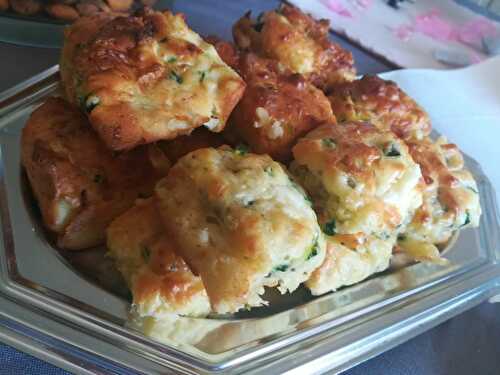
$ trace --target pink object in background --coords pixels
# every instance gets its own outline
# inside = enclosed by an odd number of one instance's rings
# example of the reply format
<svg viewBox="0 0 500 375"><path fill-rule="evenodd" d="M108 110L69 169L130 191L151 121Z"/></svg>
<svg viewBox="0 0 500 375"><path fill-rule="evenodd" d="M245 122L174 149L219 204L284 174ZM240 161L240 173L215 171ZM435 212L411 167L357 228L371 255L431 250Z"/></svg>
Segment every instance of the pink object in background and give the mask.
<svg viewBox="0 0 500 375"><path fill-rule="evenodd" d="M448 42L453 41L472 46L477 48L481 48L481 42L483 38L493 36L498 33L497 29L491 21L481 17L471 20L460 26L455 24L444 17L441 16L441 12L437 9L432 9L416 16L413 24L404 24L397 27L392 30L395 36L404 41L408 41L411 36L417 32L427 36L435 40L443 42Z"/></svg>
<svg viewBox="0 0 500 375"><path fill-rule="evenodd" d="M468 22L459 28L457 35L457 39L461 42L466 44L477 45L481 45L482 38L485 37L495 36L497 34L497 30L494 24L490 21L486 19L482 18L478 18Z"/></svg>
<svg viewBox="0 0 500 375"><path fill-rule="evenodd" d="M433 9L416 17L415 20L414 27L415 31L419 32L432 38L437 40L444 41L448 41L456 39L456 28L451 23L446 20L440 15L440 11L436 9Z"/></svg>
<svg viewBox="0 0 500 375"><path fill-rule="evenodd" d="M487 58L487 53L483 48L484 41L500 34L500 23L486 18L459 4L454 0L419 0L403 2L397 10L387 5L387 0L287 0L318 18L328 18L332 29L345 36L350 40L402 67L417 68L449 68L454 65L435 58L436 51L463 56L469 64ZM500 52L500 42L495 50Z"/></svg>
<svg viewBox="0 0 500 375"><path fill-rule="evenodd" d="M353 16L351 12L344 6L342 1L340 0L321 0L322 3L331 11L341 16L346 17L352 18Z"/></svg>
<svg viewBox="0 0 500 375"><path fill-rule="evenodd" d="M415 30L412 26L408 25L401 25L393 29L393 32L396 37L404 41L407 41L415 31Z"/></svg>

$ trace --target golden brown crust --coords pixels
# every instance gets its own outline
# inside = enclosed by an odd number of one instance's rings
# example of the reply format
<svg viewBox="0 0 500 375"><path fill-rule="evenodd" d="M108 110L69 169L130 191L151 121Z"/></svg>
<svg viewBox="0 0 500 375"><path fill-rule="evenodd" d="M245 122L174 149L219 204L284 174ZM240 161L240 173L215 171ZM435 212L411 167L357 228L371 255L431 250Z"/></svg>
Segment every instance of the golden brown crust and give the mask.
<svg viewBox="0 0 500 375"><path fill-rule="evenodd" d="M443 137L434 142L429 137L419 141L408 142L410 153L415 161L420 165L423 177L423 203L416 212L411 222L401 237L405 239L427 242L431 244L438 244L446 242L456 230L469 226L478 226L481 212L477 187L475 182L469 171L465 169L463 158L457 146L449 143Z"/></svg>
<svg viewBox="0 0 500 375"><path fill-rule="evenodd" d="M66 30L61 62L61 77L68 99L86 111L92 125L109 148L116 150L129 149L138 145L164 139L172 139L179 135L188 134L195 128L205 124L210 130L217 132L222 130L229 114L241 96L245 86L241 78L220 59L212 46L204 41L186 25L183 17L166 11L162 13L146 9L129 17L98 16L83 18Z"/></svg>
<svg viewBox="0 0 500 375"><path fill-rule="evenodd" d="M329 96L333 112L339 122L350 121L366 121L370 122L381 130L390 130L400 137L407 139L421 139L429 134L431 130L430 120L426 112L412 99L407 95L393 81L386 81L376 76L367 76L355 81L334 86Z"/></svg>
<svg viewBox="0 0 500 375"><path fill-rule="evenodd" d="M348 234L363 233L367 235L374 235L384 239L395 236L394 230L404 223L421 203L421 191L418 184L421 177L420 169L412 159L404 142L390 132L383 132L368 123L351 122L333 126L327 124L320 126L298 141L297 145L293 148L294 160L291 170L311 195L321 223L326 228L330 225L335 233Z"/></svg>
<svg viewBox="0 0 500 375"><path fill-rule="evenodd" d="M324 254L324 243L313 211L304 196L304 192L293 183L280 165L267 156L243 153L226 147L217 149L207 148L195 151L183 157L156 186L156 197L160 213L169 234L176 243L176 248L193 270L202 277L214 311L221 313L233 312L245 306L257 306L263 303L259 296L264 292L264 286L278 286L282 292L295 290L322 261Z"/></svg>
<svg viewBox="0 0 500 375"><path fill-rule="evenodd" d="M326 122L334 123L335 119L327 99L321 91L306 81L298 74L293 74L285 69L281 69L276 61L262 58L250 53L243 53L240 59L238 70L248 85L242 99L238 104L231 115L225 135L233 144L242 143L248 144L254 153L269 154L273 159L285 162L291 158L291 148L299 138L320 124Z"/></svg>
<svg viewBox="0 0 500 375"><path fill-rule="evenodd" d="M186 315L203 315L209 313L209 304L203 284L200 277L194 275L181 257L176 254L173 244L165 233L160 216L152 199L141 201L114 220L107 230L107 241L110 256L114 259L118 268L124 277L132 292L136 312L141 316L152 316L161 317L161 312L167 312Z"/></svg>
<svg viewBox="0 0 500 375"><path fill-rule="evenodd" d="M36 198L40 206L44 222L48 229L57 233L59 246L70 249L80 249L97 245L104 241L104 230L112 219L130 207L138 196L151 194L155 182L158 177L150 163L145 148L140 148L124 154L114 154L107 149L91 128L85 118L78 110L59 98L50 98L34 112L23 130L22 141L22 160Z"/></svg>
<svg viewBox="0 0 500 375"><path fill-rule="evenodd" d="M339 82L350 81L354 79L356 74L352 54L329 40L328 36L329 24L327 20L316 21L293 6L283 5L279 10L263 13L256 21L252 21L250 11L233 26L233 36L238 47L277 60L293 72L302 74L312 83L323 90L327 90L333 85Z"/></svg>
<svg viewBox="0 0 500 375"><path fill-rule="evenodd" d="M221 59L228 65L232 68L239 72L240 52L233 43L223 40L218 37L213 35L209 35L209 36L205 38L206 42L207 42L213 45Z"/></svg>

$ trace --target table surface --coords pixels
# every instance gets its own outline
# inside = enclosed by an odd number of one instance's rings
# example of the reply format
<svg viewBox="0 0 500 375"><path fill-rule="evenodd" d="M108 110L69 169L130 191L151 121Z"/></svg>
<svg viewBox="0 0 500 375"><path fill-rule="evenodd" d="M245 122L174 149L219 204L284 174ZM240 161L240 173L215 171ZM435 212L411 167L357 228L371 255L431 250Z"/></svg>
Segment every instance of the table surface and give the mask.
<svg viewBox="0 0 500 375"><path fill-rule="evenodd" d="M471 375L500 375L500 304L483 303L398 346L345 372L345 375L378 374L419 375L438 374ZM230 40L230 29L227 22L235 19L251 8L255 13L276 7L279 1L249 0L241 2L233 1L198 0L194 2L175 2L174 11L181 11L187 14L188 22L194 29L202 34L215 34ZM56 64L59 56L59 50L17 46L0 43L0 92ZM38 359L25 354L5 345L0 344L0 374L66 374L66 372ZM351 50L354 56L359 73L378 73L390 70L390 67L336 36L331 36L334 40ZM219 17L209 18L202 16L210 12Z"/></svg>

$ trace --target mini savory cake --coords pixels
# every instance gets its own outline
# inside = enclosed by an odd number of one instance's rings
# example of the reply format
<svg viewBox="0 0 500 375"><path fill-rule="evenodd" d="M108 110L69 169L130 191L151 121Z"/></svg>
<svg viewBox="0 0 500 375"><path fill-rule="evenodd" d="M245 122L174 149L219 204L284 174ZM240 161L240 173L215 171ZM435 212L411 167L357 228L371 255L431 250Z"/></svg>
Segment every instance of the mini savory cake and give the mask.
<svg viewBox="0 0 500 375"><path fill-rule="evenodd" d="M356 75L352 54L329 40L328 34L329 28L329 21L325 20L316 21L293 6L283 5L280 9L261 14L256 20L252 20L250 11L233 26L233 36L238 47L243 50L251 51L263 56L275 59L293 72L301 74L315 85L323 90L327 90L333 85L339 82L350 81L354 79Z"/></svg>
<svg viewBox="0 0 500 375"><path fill-rule="evenodd" d="M341 287L351 285L360 282L373 274L384 270L389 266L392 255L392 251L394 240L382 240L372 236L358 235L341 235L327 236L327 247L325 259L321 266L314 271L306 284L314 296L326 293L330 291L334 291Z"/></svg>
<svg viewBox="0 0 500 375"><path fill-rule="evenodd" d="M173 242L165 232L160 215L152 198L145 200L138 200L135 205L112 222L107 231L107 243L109 254L122 274L132 293L133 298L132 313L134 319L150 317L157 319L166 318L172 315L197 316L206 316L210 311L210 304L204 287L201 278L193 274L188 266L180 256L176 255L176 248Z"/></svg>
<svg viewBox="0 0 500 375"><path fill-rule="evenodd" d="M408 221L412 214L422 201L422 194L419 184L421 176L420 168L412 159L404 142L390 132L384 132L367 123L353 122L335 126L327 124L317 128L299 141L293 150L294 160L291 167L291 171L311 196L324 232L329 235L362 233L384 239L391 237L395 231Z"/></svg>
<svg viewBox="0 0 500 375"><path fill-rule="evenodd" d="M423 204L419 207L410 223L398 238L398 244L401 250L418 260L439 261L439 253L434 245L446 243L455 231L466 227L475 227L479 225L481 210L477 185L469 171L465 169L462 155L456 145L448 143L446 139L442 137L435 142L428 138L421 141L408 143L410 153L415 161L420 165L424 181Z"/></svg>
<svg viewBox="0 0 500 375"><path fill-rule="evenodd" d="M242 95L245 85L241 78L221 60L213 46L205 41L197 34L188 28L182 15L174 15L168 11L160 12L144 9L131 16L114 18L98 16L80 19L66 30L60 67L62 82L68 99L86 112L91 124L109 148L116 150L130 149L138 145L188 134L194 129L203 125L212 131L221 132L230 113Z"/></svg>
<svg viewBox="0 0 500 375"><path fill-rule="evenodd" d="M367 75L355 81L337 85L331 90L329 97L333 111L339 123L346 121L368 121L381 130L390 130L400 137L406 139L421 139L430 134L431 128L430 119L425 111L411 98L402 91L394 82L384 80L376 76Z"/></svg>
<svg viewBox="0 0 500 375"><path fill-rule="evenodd" d="M120 154L115 154L108 150L89 125L84 115L60 98L49 98L44 104L34 111L23 130L21 144L22 160L35 197L38 202L45 226L57 235L57 243L59 247L73 250L82 249L98 245L105 241L105 228L114 218L129 208L138 197L152 195L154 184L160 176L151 164L147 151L143 148Z"/></svg>
<svg viewBox="0 0 500 375"><path fill-rule="evenodd" d="M202 279L207 291L213 310L218 313L226 313L265 304L260 295L264 293L264 287L277 287L283 293L295 290L322 263L325 253L325 243L314 212L304 191L291 179L282 166L266 155L249 154L240 149L234 149L224 146L218 149L210 148L197 150L181 158L170 170L167 176L156 185L156 196L159 210L168 232L177 244L176 250Z"/></svg>
<svg viewBox="0 0 500 375"><path fill-rule="evenodd" d="M291 158L291 149L297 140L318 125L324 122L335 122L329 102L323 92L308 82L298 74L293 74L279 67L279 63L275 61L258 57L253 54L243 53L241 57L238 70L248 85L243 97L232 113L224 134L233 143L241 142L249 145L253 152L270 155L273 159L285 162Z"/></svg>

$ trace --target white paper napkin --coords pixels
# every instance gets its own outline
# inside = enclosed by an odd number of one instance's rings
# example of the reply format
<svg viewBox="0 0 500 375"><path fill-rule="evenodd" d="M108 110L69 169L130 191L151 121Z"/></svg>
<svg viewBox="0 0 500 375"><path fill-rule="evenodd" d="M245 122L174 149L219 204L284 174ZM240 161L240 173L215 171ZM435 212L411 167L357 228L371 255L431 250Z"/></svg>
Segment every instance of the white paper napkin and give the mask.
<svg viewBox="0 0 500 375"><path fill-rule="evenodd" d="M432 68L441 69L450 67L436 60L434 56L434 51L445 51L457 53L467 56L473 61L486 58L485 54L477 48L455 41L430 37L421 33L414 33L407 40L397 36L395 30L405 25L411 25L417 17L433 10L438 11L442 19L454 26L464 25L471 21L485 18L465 7L458 4L453 0L419 0L401 3L400 10L395 10L387 5L387 1L379 0L366 1L358 0L334 0L335 3L342 4L351 16L346 17L328 8L329 0L288 0L293 4L317 18L326 18L330 20L330 27L335 31L346 36L350 40L402 67L409 68ZM500 30L500 23L489 19L488 23ZM355 6L363 2L371 4L367 7ZM437 29L435 25L430 27Z"/></svg>
<svg viewBox="0 0 500 375"><path fill-rule="evenodd" d="M382 74L382 78L395 81L405 92L416 100L430 115L433 127L461 149L478 161L495 188L498 202L500 203L500 56L464 69L447 71L424 69L405 69Z"/></svg>

